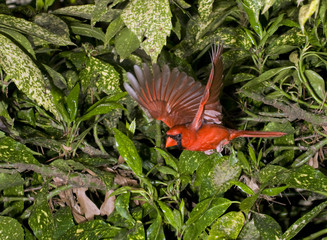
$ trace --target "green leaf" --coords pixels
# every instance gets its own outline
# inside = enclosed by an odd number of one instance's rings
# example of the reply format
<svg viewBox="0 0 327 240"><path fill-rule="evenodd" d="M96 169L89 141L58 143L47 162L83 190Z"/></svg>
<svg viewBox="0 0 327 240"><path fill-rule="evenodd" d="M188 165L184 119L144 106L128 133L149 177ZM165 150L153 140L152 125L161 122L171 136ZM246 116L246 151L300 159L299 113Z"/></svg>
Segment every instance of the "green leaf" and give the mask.
<svg viewBox="0 0 327 240"><path fill-rule="evenodd" d="M198 6L198 10L199 14L202 19L207 19L211 13L212 11L212 6L214 2L214 0L199 0Z"/></svg>
<svg viewBox="0 0 327 240"><path fill-rule="evenodd" d="M242 168L248 171L251 171L251 168L249 163L243 152L239 151L237 153L237 157L239 160L242 166Z"/></svg>
<svg viewBox="0 0 327 240"><path fill-rule="evenodd" d="M135 225L136 221L133 218L129 212L129 206L130 196L130 192L129 192L122 194L117 197L115 203L115 207L117 211L122 217L126 219L134 225Z"/></svg>
<svg viewBox="0 0 327 240"><path fill-rule="evenodd" d="M78 108L78 102L80 91L80 86L78 82L73 89L72 89L67 97L66 104L67 102L67 110L70 116L70 120L73 121L75 120L77 114Z"/></svg>
<svg viewBox="0 0 327 240"><path fill-rule="evenodd" d="M141 240L145 239L145 234L144 227L141 221L137 221L134 227L133 228L129 230L128 237L127 235L128 240Z"/></svg>
<svg viewBox="0 0 327 240"><path fill-rule="evenodd" d="M250 157L251 160L254 166L257 166L258 163L257 162L256 155L254 150L249 144L248 146L248 150Z"/></svg>
<svg viewBox="0 0 327 240"><path fill-rule="evenodd" d="M84 92L89 86L90 81L95 82L95 86L97 87L99 91L102 91L109 95L112 94L121 92L120 86L120 75L111 64L107 63L96 58L91 56L85 63L82 58L78 59L79 64L82 63L84 67L79 76L81 80L81 87Z"/></svg>
<svg viewBox="0 0 327 240"><path fill-rule="evenodd" d="M121 17L125 24L138 38L141 42L141 46L145 51L151 58L153 62L156 62L158 56L161 51L162 47L166 44L166 37L170 35L170 32L172 28L171 18L172 16L170 9L169 0L135 0L131 1L123 11ZM143 41L141 40L146 39Z"/></svg>
<svg viewBox="0 0 327 240"><path fill-rule="evenodd" d="M289 67L282 67L271 69L265 72L258 77L255 78L251 80L242 87L243 89L252 87L260 83L270 79L282 71L292 68L294 68L291 66L287 66Z"/></svg>
<svg viewBox="0 0 327 240"><path fill-rule="evenodd" d="M60 237L59 240L65 240L86 239L99 239L99 235L103 239L111 239L115 237L118 233L122 231L122 229L117 227L112 226L108 223L105 222L101 220L92 220L94 221L89 221L76 225L65 232L65 234Z"/></svg>
<svg viewBox="0 0 327 240"><path fill-rule="evenodd" d="M255 32L257 33L260 38L260 40L263 36L263 32L261 24L259 20L260 9L262 8L262 1L252 0L242 0L241 2L244 9L248 16L249 20L250 23Z"/></svg>
<svg viewBox="0 0 327 240"><path fill-rule="evenodd" d="M94 26L101 18L107 11L107 5L113 0L96 0L95 2L95 6L93 11L92 14L91 22L91 26Z"/></svg>
<svg viewBox="0 0 327 240"><path fill-rule="evenodd" d="M258 230L254 224L254 220L252 218L252 220L247 222L244 226L240 234L239 235L239 239L242 240L250 239L253 240L261 240L260 232Z"/></svg>
<svg viewBox="0 0 327 240"><path fill-rule="evenodd" d="M178 176L178 172L177 172L173 169L169 167L165 166L158 166L157 169L158 171L164 174L169 174L175 176L173 177L177 177Z"/></svg>
<svg viewBox="0 0 327 240"><path fill-rule="evenodd" d="M140 46L140 42L137 37L132 31L127 28L125 28L119 32L116 36L115 41L115 45L117 52L120 56L122 60L126 58Z"/></svg>
<svg viewBox="0 0 327 240"><path fill-rule="evenodd" d="M209 233L208 240L223 239L237 239L238 236L243 226L245 220L244 216L242 212L235 212L233 211L228 213L217 219L217 221L213 223L210 229Z"/></svg>
<svg viewBox="0 0 327 240"><path fill-rule="evenodd" d="M203 162L207 160L209 160L209 156L208 156L202 152L197 152L184 150L180 156L179 158L178 167L180 169L180 173L183 174L193 174L193 173L201 164Z"/></svg>
<svg viewBox="0 0 327 240"><path fill-rule="evenodd" d="M92 27L91 25L77 22L71 22L70 25L71 29L74 34L80 35L97 39L102 41L103 43L105 40L105 35L101 29L101 28Z"/></svg>
<svg viewBox="0 0 327 240"><path fill-rule="evenodd" d="M302 6L299 11L299 23L301 27L302 32L304 32L304 26L308 19L312 16L314 12L318 11L319 7L319 4L320 0L311 0L310 3Z"/></svg>
<svg viewBox="0 0 327 240"><path fill-rule="evenodd" d="M43 106L46 110L50 110L54 114L57 116L57 111L53 100L49 90L45 88L45 82L43 78L42 74L40 70L35 64L30 57L23 52L20 48L7 38L0 34L0 64L3 69L7 74L15 83L19 90L26 94L29 98L37 102L37 104Z"/></svg>
<svg viewBox="0 0 327 240"><path fill-rule="evenodd" d="M121 18L122 17L118 17L110 23L106 31L105 36L105 40L104 42L105 46L109 45L110 40L124 27L124 23Z"/></svg>
<svg viewBox="0 0 327 240"><path fill-rule="evenodd" d="M125 135L117 129L114 129L115 137L116 141L116 145L120 154L124 159L128 165L137 176L140 177L142 176L142 161L132 141Z"/></svg>
<svg viewBox="0 0 327 240"><path fill-rule="evenodd" d="M309 70L305 70L304 72L311 86L314 91L322 101L326 98L325 84L325 80L317 73L315 71Z"/></svg>
<svg viewBox="0 0 327 240"><path fill-rule="evenodd" d="M69 29L66 23L61 19L55 15L54 15L50 13L42 13L35 16L34 21L36 24L42 27L52 33L64 39L68 42L70 42L70 34ZM41 38L38 36L37 36L37 37Z"/></svg>
<svg viewBox="0 0 327 240"><path fill-rule="evenodd" d="M98 104L96 107L91 110L86 112L83 116L77 119L77 121L81 122L89 119L94 116L104 114L106 114L115 109L124 109L123 106L115 102L106 102L104 103Z"/></svg>
<svg viewBox="0 0 327 240"><path fill-rule="evenodd" d="M9 28L18 30L26 34L40 38L49 42L55 45L63 46L70 45L74 45L74 43L73 43L64 36L59 35L52 33L44 28L43 28L36 24L25 20L21 18L17 18L12 16L1 14L0 15L0 24L1 24Z"/></svg>
<svg viewBox="0 0 327 240"><path fill-rule="evenodd" d="M75 225L74 222L71 209L68 207L63 207L59 209L58 209L54 215L54 226L56 230L54 233L53 239L57 239L62 235L68 230Z"/></svg>
<svg viewBox="0 0 327 240"><path fill-rule="evenodd" d="M19 173L8 174L6 173L0 173L0 191L6 189L21 185L24 183L24 179L21 177Z"/></svg>
<svg viewBox="0 0 327 240"><path fill-rule="evenodd" d="M174 156L167 152L159 148L155 148L155 150L159 152L160 154L165 160L166 165L171 167L175 170L178 171L178 167L177 165L178 161Z"/></svg>
<svg viewBox="0 0 327 240"><path fill-rule="evenodd" d="M94 13L95 8L95 4L83 4L85 5L70 6L57 9L52 12L55 14L73 16L77 17L91 20ZM104 15L103 14L99 20L100 21L110 22L111 21L119 16L121 10L113 9L107 9L107 11Z"/></svg>
<svg viewBox="0 0 327 240"><path fill-rule="evenodd" d="M240 210L244 212L245 215L248 215L249 212L257 200L259 196L259 194L255 194L255 195L248 197L241 202L240 205Z"/></svg>
<svg viewBox="0 0 327 240"><path fill-rule="evenodd" d="M177 224L174 217L173 211L163 202L158 200L157 202L161 209L164 215L165 220L173 227L176 229L178 229Z"/></svg>
<svg viewBox="0 0 327 240"><path fill-rule="evenodd" d="M4 33L6 35L11 36L9 37L19 43L34 59L36 59L35 53L33 48L30 42L24 35L16 31L14 31L10 29L4 28L0 28L0 33Z"/></svg>
<svg viewBox="0 0 327 240"><path fill-rule="evenodd" d="M24 231L20 223L15 219L10 217L4 216L0 216L0 239L7 239L24 240Z"/></svg>
<svg viewBox="0 0 327 240"><path fill-rule="evenodd" d="M260 235L263 240L280 239L282 234L282 231L280 225L271 217L267 215L263 214L256 213L253 215L254 221L254 223L256 227L260 233Z"/></svg>
<svg viewBox="0 0 327 240"><path fill-rule="evenodd" d="M9 137L3 137L1 138L0 139L0 159L3 161L10 163L26 163L39 165L39 163L34 157L32 151L24 145L16 141Z"/></svg>
<svg viewBox="0 0 327 240"><path fill-rule="evenodd" d="M148 240L164 240L165 238L162 226L162 220L160 214L157 214L157 216L153 221L147 230L146 235Z"/></svg>
<svg viewBox="0 0 327 240"><path fill-rule="evenodd" d="M284 191L284 190L288 188L288 186L281 186L283 187L268 188L264 189L261 193L268 196L275 196L279 194Z"/></svg>
<svg viewBox="0 0 327 240"><path fill-rule="evenodd" d="M259 172L259 182L262 184L268 184L275 185L284 184L287 180L291 171L283 167L279 166L272 165L268 165Z"/></svg>
<svg viewBox="0 0 327 240"><path fill-rule="evenodd" d="M34 115L34 110L35 109L31 108L27 110L21 110L17 113L17 117L21 120L25 121L32 126L35 127L36 123L35 114Z"/></svg>
<svg viewBox="0 0 327 240"><path fill-rule="evenodd" d="M232 202L227 199L223 198L214 198L212 199L207 199L197 204L190 214L190 217L186 223L186 229L183 238L186 239L196 239L207 227L211 225L213 221L222 215L228 208L232 203Z"/></svg>
<svg viewBox="0 0 327 240"><path fill-rule="evenodd" d="M238 187L245 193L251 195L255 194L254 193L252 189L243 183L239 181L233 180L234 181L230 181L230 183Z"/></svg>
<svg viewBox="0 0 327 240"><path fill-rule="evenodd" d="M31 215L28 220L28 223L34 234L38 239L52 239L52 237L54 233L54 222L53 217L50 211L47 198L45 186L43 189L38 194L32 210Z"/></svg>
<svg viewBox="0 0 327 240"><path fill-rule="evenodd" d="M308 165L304 165L299 168L293 169L289 176L289 177L286 182L289 186L290 187L304 189L327 195L327 177L321 172L320 171L313 168Z"/></svg>
<svg viewBox="0 0 327 240"><path fill-rule="evenodd" d="M294 238L308 223L312 221L312 219L316 217L321 211L325 209L327 205L327 201L325 201L320 204L312 209L312 210L303 215L302 217L298 219L286 230L282 236L282 239L285 240L289 240Z"/></svg>

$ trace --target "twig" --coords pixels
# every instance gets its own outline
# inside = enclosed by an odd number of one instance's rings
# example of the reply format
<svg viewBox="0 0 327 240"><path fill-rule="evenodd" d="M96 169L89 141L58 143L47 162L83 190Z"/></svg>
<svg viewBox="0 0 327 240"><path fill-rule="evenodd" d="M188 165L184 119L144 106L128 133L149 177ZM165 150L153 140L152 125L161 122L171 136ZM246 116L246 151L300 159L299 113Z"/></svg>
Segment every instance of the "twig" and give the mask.
<svg viewBox="0 0 327 240"><path fill-rule="evenodd" d="M259 94L241 89L240 92L244 94L248 97L253 99L257 101L260 101L268 105L274 106L276 108L282 110L285 114L289 121L293 121L297 119L299 119L304 120L313 124L323 126L327 126L327 117L325 116L314 114L306 111L301 108L296 104L284 103L283 103L277 100L279 99L270 100Z"/></svg>

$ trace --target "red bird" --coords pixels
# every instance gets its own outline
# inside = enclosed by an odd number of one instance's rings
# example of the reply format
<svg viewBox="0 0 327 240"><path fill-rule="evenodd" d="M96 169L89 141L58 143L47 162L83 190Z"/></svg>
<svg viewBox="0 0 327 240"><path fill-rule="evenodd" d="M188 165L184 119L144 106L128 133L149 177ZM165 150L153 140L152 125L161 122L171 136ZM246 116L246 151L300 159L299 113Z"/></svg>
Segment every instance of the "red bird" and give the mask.
<svg viewBox="0 0 327 240"><path fill-rule="evenodd" d="M205 87L191 77L175 68L171 72L167 65L164 65L161 71L157 64L153 64L153 75L147 65L143 63L143 70L138 66L134 65L135 76L128 72L127 74L130 84L124 83L125 90L138 102L140 106L154 118L162 121L171 129L167 133L166 147L177 146L180 148L195 151L203 151L208 154L212 153L215 148L219 153L228 142L238 137L280 137L287 133L279 132L247 131L229 129L221 125L222 113L222 108L219 99L223 85L223 80L222 45L214 45L212 48L212 66L208 82Z"/></svg>

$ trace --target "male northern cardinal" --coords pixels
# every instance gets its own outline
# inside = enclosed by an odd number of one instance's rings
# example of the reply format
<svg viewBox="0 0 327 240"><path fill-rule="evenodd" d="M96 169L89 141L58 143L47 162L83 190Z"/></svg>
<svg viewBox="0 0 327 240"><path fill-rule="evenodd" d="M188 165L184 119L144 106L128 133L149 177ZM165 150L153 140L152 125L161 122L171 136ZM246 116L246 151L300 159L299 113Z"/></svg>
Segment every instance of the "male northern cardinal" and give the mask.
<svg viewBox="0 0 327 240"><path fill-rule="evenodd" d="M134 66L136 79L132 73L127 72L127 77L131 85L124 83L125 90L138 102L140 106L154 118L162 121L171 129L167 133L166 147L177 146L180 148L195 151L203 151L209 154L215 149L220 152L227 143L233 139L239 137L277 137L285 135L287 133L279 132L247 131L229 129L221 125L222 113L222 107L219 100L223 82L222 44L212 46L212 66L208 82L205 88L200 82L197 82L191 77L175 68L171 72L167 65L163 66L161 72L158 64L153 64L153 75L147 65L143 63L143 70L138 66Z"/></svg>

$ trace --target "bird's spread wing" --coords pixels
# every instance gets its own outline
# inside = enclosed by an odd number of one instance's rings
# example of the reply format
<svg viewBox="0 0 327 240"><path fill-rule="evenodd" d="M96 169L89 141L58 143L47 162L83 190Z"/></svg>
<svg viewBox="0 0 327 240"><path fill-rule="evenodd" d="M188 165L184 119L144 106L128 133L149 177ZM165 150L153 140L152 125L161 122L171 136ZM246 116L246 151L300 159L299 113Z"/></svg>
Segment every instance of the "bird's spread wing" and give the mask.
<svg viewBox="0 0 327 240"><path fill-rule="evenodd" d="M196 115L204 90L204 86L199 82L194 81L194 79L183 72L179 72L177 68L174 68L171 72L167 65L163 66L162 71L157 64L153 64L153 74L147 65L143 63L143 70L138 66L134 66L135 76L130 73L126 73L130 84L124 82L124 86L127 92L154 118L162 121L171 128L173 126L191 123Z"/></svg>
<svg viewBox="0 0 327 240"><path fill-rule="evenodd" d="M219 100L221 92L223 85L223 64L221 54L223 49L221 44L217 45L213 45L212 50L212 66L210 74L209 79L205 88L203 97L202 98L198 109L193 121L190 126L192 129L198 130L201 126L203 122L203 118L208 123L213 123L220 124L222 117L222 107Z"/></svg>

